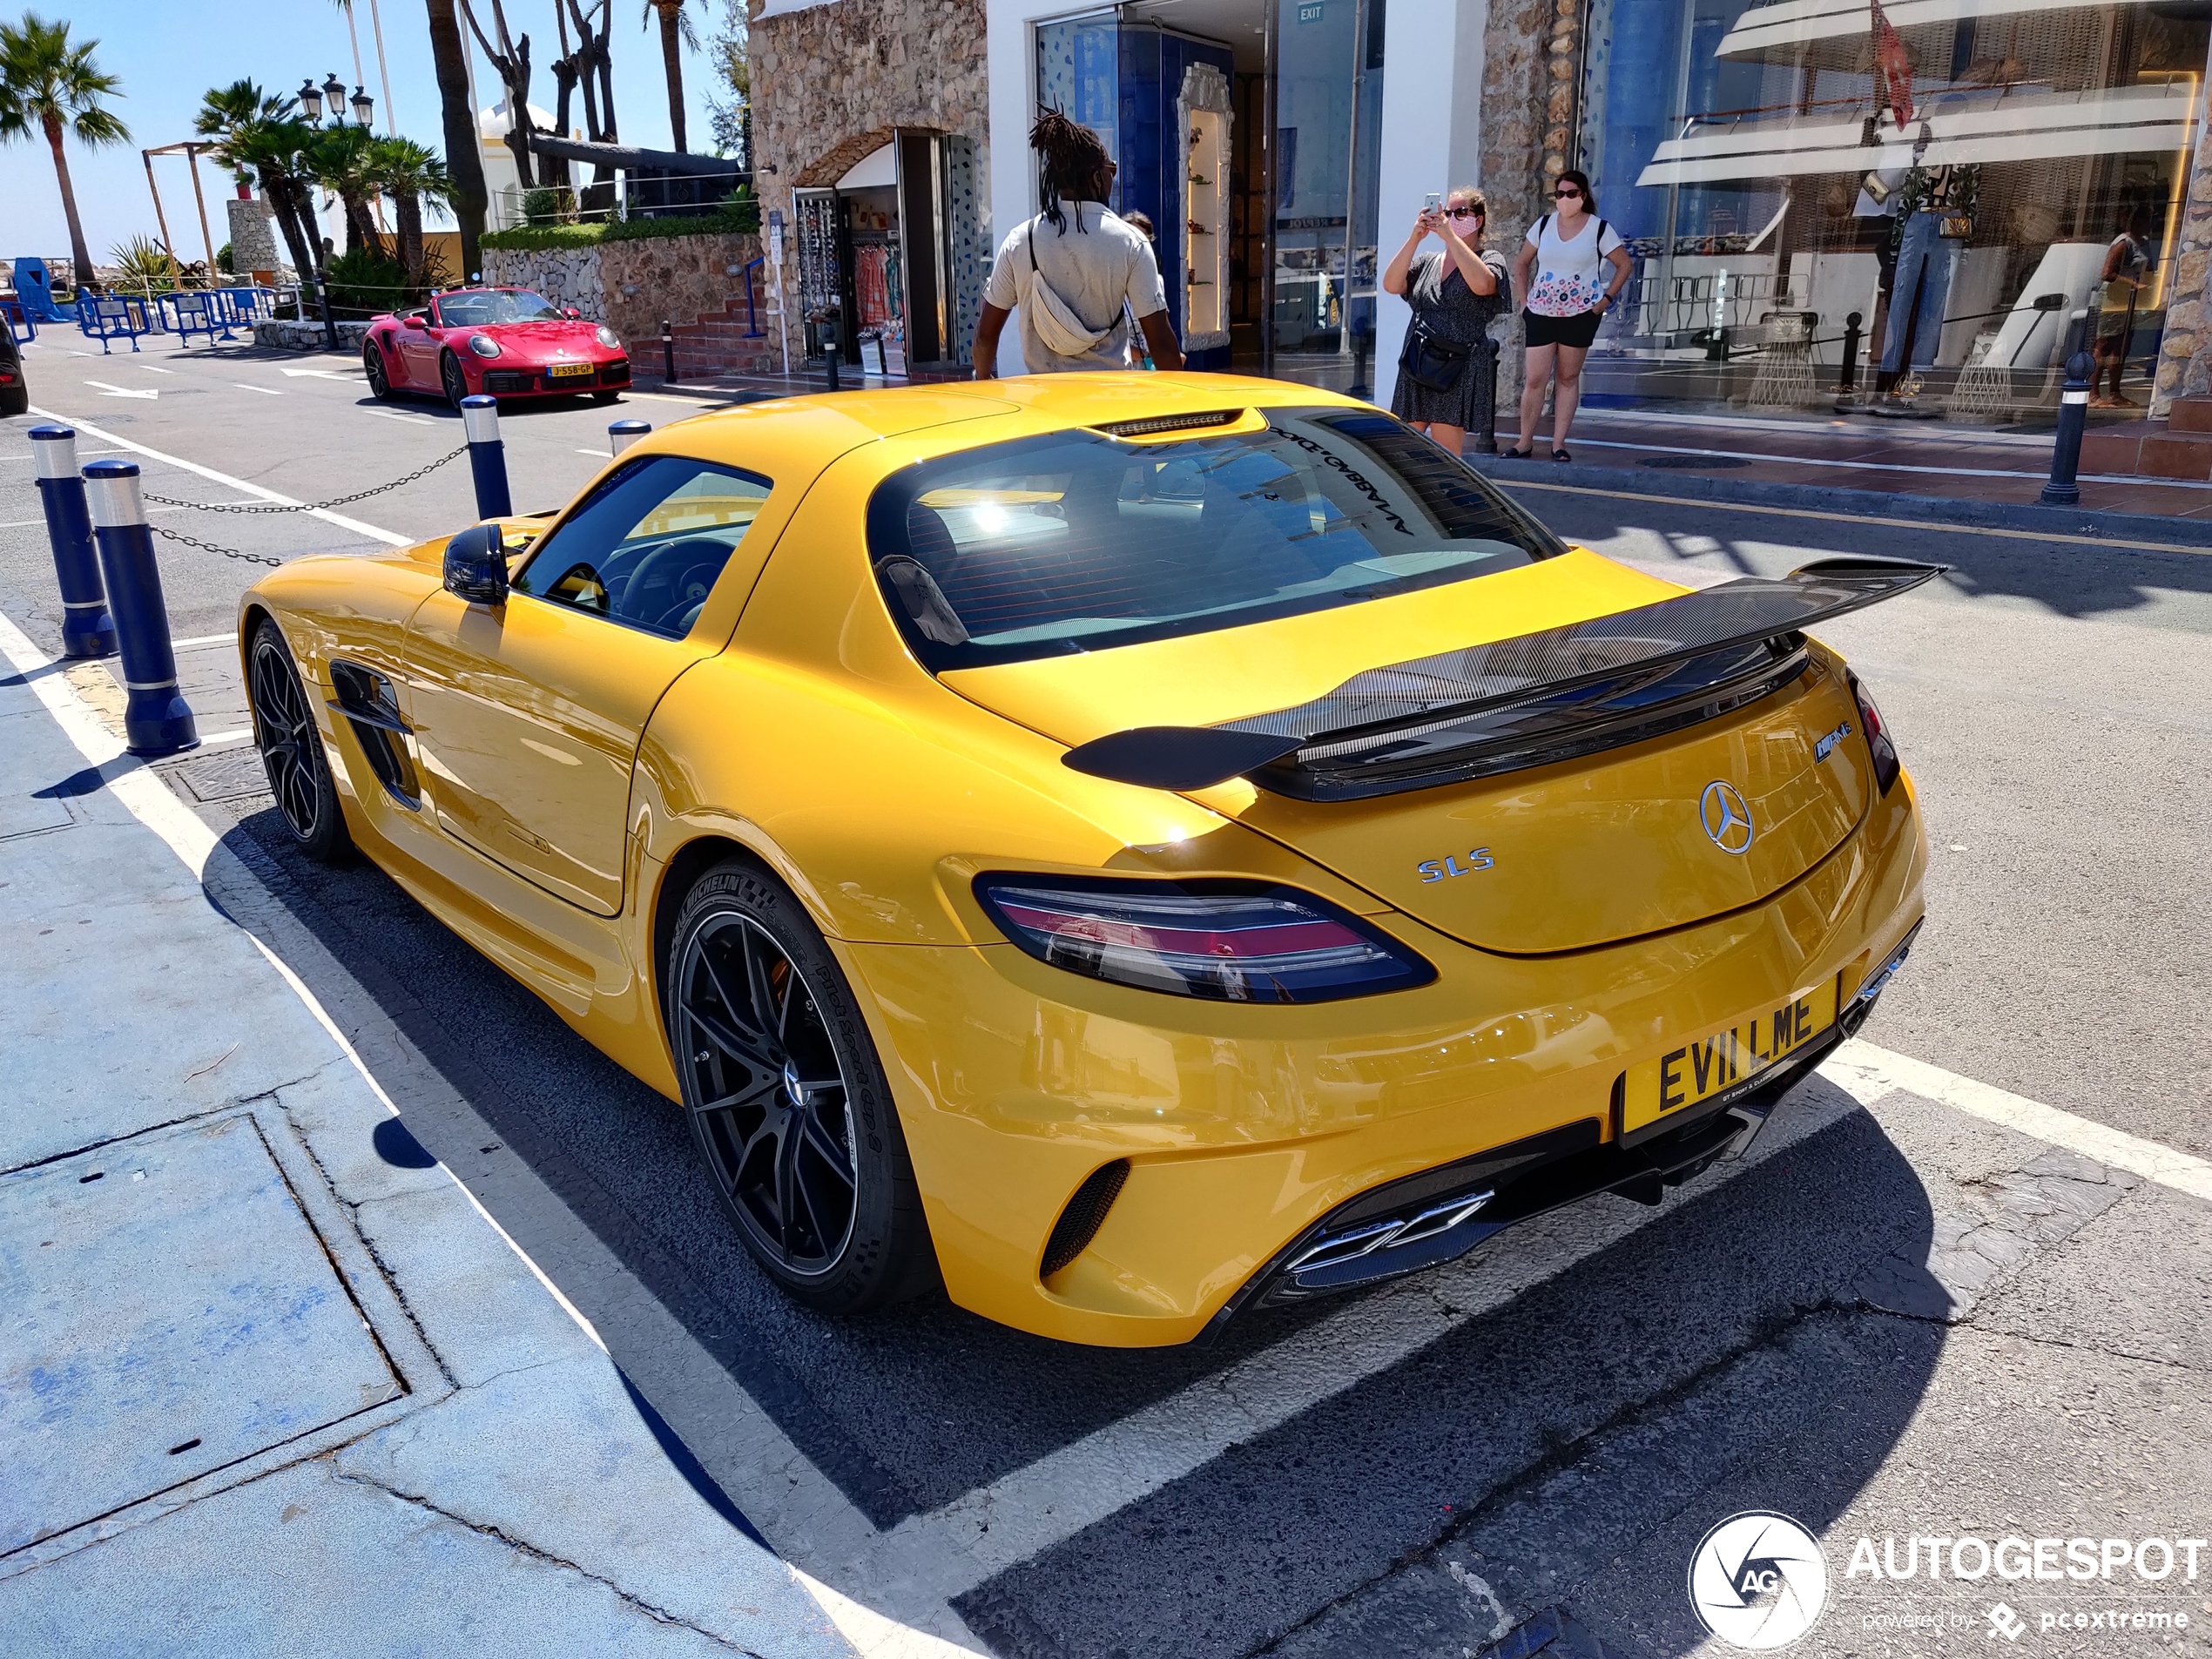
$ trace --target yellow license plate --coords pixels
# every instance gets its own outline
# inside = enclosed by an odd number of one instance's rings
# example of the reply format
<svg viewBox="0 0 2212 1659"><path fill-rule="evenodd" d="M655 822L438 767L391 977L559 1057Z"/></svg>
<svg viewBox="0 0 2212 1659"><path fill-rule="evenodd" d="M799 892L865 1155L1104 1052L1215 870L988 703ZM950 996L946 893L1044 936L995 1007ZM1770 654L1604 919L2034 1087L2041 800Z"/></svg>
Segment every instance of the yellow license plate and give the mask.
<svg viewBox="0 0 2212 1659"><path fill-rule="evenodd" d="M1708 1035L1629 1069L1624 1080L1621 1132L1629 1134L1726 1091L1797 1051L1835 1023L1838 1009L1838 985L1833 977L1779 1005L1718 1033Z"/></svg>
<svg viewBox="0 0 2212 1659"><path fill-rule="evenodd" d="M587 363L574 364L558 364L549 367L546 372L550 377L574 377L590 376L594 372L594 366Z"/></svg>

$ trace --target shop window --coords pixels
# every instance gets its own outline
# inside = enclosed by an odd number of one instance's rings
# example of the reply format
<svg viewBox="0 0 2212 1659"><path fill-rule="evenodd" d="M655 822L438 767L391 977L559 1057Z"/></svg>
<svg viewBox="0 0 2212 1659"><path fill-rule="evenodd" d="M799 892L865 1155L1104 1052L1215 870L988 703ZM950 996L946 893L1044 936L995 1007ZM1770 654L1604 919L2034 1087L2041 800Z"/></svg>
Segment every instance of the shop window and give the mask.
<svg viewBox="0 0 2212 1659"><path fill-rule="evenodd" d="M2050 4L2047 0L1891 0L1841 7L1823 0L1590 0L1581 149L1603 214L1627 240L1635 273L1585 373L1585 399L1757 399L1761 368L1779 355L1810 356L1814 373L1794 379L1809 407L1854 392L1878 412L2004 415L2033 411L2054 396L2058 365L2101 338L2128 360L2142 399L2167 305L2208 44L2207 9L2192 4Z"/></svg>

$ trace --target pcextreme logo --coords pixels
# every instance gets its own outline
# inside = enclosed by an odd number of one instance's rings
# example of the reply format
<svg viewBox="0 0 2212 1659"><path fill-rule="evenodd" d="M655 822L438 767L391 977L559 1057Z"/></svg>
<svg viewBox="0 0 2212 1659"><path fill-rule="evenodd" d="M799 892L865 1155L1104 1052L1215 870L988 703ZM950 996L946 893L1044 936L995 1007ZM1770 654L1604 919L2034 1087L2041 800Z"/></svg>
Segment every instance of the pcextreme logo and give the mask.
<svg viewBox="0 0 2212 1659"><path fill-rule="evenodd" d="M1693 1554L1689 1570L1689 1596L1695 1612L1713 1636L1732 1646L1752 1651L1777 1649L1793 1643L1815 1626L1826 1605L1828 1591L1827 1567L1817 1539L1794 1520L1776 1513L1751 1511L1731 1516L1708 1531Z"/></svg>

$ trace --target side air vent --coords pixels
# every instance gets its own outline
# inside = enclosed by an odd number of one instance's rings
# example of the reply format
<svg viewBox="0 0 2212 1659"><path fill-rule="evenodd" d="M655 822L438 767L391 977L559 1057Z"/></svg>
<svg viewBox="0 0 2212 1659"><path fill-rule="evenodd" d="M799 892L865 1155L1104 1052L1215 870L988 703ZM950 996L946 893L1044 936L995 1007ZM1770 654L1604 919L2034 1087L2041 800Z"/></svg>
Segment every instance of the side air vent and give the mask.
<svg viewBox="0 0 2212 1659"><path fill-rule="evenodd" d="M1222 427L1239 421L1247 412L1243 409L1227 409L1097 424L1092 429L1115 436L1128 438L1150 436L1168 433Z"/></svg>
<svg viewBox="0 0 2212 1659"><path fill-rule="evenodd" d="M337 695L331 706L346 717L370 767L389 794L409 810L418 809L420 792L404 742L410 731L400 715L392 685L384 676L357 664L334 659L330 664L331 682Z"/></svg>
<svg viewBox="0 0 2212 1659"><path fill-rule="evenodd" d="M1062 1213L1047 1242L1040 1276L1048 1280L1078 1258L1096 1237L1129 1177L1130 1165L1125 1158L1103 1165L1082 1182Z"/></svg>

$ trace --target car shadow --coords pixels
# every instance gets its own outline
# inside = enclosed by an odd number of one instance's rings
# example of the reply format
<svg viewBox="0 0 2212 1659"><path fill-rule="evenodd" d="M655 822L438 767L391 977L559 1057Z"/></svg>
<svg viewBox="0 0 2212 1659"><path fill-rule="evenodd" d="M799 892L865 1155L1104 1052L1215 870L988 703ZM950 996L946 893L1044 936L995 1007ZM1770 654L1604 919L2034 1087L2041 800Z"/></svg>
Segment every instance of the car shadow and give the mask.
<svg viewBox="0 0 2212 1659"><path fill-rule="evenodd" d="M371 864L329 869L300 858L276 812L250 809L221 838L204 875L210 897L300 974L403 1112L402 1133L382 1130L381 1157L443 1161L576 1303L664 1418L684 1421L682 1379L637 1359L664 1347L668 1316L880 1529L935 1508L1263 1352L1353 1302L1253 1318L1207 1346L1144 1350L1081 1348L1022 1334L956 1309L940 1293L873 1318L839 1320L796 1306L758 1271L725 1221L678 1108L589 1048L552 1010L462 942ZM1023 1633L1049 1630L1069 1651L1215 1654L1251 1649L1407 1556L1448 1540L1469 1516L1558 1467L1581 1446L1708 1375L1770 1347L1809 1311L1858 1307L1870 1273L1919 1274L1932 1231L1927 1198L1909 1163L1865 1114L1854 1113L1727 1182L1724 1197L1687 1204L1474 1318L1440 1317L1437 1339L971 1593L962 1609L1001 1652L1050 1651ZM1860 1413L1836 1468L1870 1474L1905 1423L1939 1343L1888 1370L1894 1410ZM1103 1548L1157 1564L1157 1577L1087 1571L1082 1555ZM1130 1625L1127 1585L1180 1585ZM1820 1376L1788 1377L1786 1355L1772 1406L1817 1394ZM1210 1571L1188 1573L1193 1517L1203 1525ZM582 1268L610 1252L631 1282ZM1439 1298L1463 1282L1456 1267L1428 1281ZM508 1156L533 1179L502 1178Z"/></svg>

